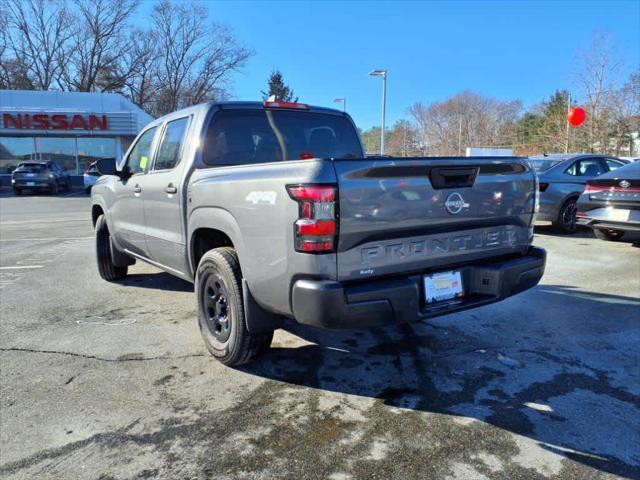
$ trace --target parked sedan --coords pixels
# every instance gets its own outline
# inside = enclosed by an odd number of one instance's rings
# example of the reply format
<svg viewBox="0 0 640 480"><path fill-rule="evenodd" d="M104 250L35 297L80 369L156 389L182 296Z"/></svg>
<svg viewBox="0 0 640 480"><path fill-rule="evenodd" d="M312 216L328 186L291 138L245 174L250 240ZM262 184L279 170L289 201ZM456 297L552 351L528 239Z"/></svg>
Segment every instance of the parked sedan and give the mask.
<svg viewBox="0 0 640 480"><path fill-rule="evenodd" d="M584 192L580 197L577 204L578 211L577 216L578 223L592 228L596 237L605 240L615 241L621 239L627 231L640 231L640 162L634 162L612 172L608 173L587 182Z"/></svg>
<svg viewBox="0 0 640 480"><path fill-rule="evenodd" d="M71 191L71 182L70 175L59 166L56 162L50 161L29 161L27 162L21 162L13 172L11 181L13 190L16 195L20 195L25 190L47 190L52 194L56 194L61 188L67 191Z"/></svg>
<svg viewBox="0 0 640 480"><path fill-rule="evenodd" d="M612 171L625 165L620 159L603 155L593 154L551 154L542 156L530 157L529 161L539 175L540 208L537 219L544 221L551 221L556 229L563 233L573 233L576 229L576 202L582 192L587 181L605 173Z"/></svg>

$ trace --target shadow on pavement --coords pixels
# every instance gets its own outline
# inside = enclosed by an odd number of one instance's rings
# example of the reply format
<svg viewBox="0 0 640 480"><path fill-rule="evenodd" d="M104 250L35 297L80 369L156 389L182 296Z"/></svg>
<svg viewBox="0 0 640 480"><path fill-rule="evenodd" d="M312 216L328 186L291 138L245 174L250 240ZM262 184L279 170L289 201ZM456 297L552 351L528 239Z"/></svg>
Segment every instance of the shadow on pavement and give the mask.
<svg viewBox="0 0 640 480"><path fill-rule="evenodd" d="M446 326L420 323L365 331L323 331L291 323L285 329L311 343L297 348L276 347L243 370L248 373L282 382L329 391L378 399L390 406L413 410L471 417L508 431L535 439L541 447L601 471L632 478L640 478L640 396L639 375L640 351L632 346L640 339L640 299L591 293L563 286L545 285L532 290L527 299L532 318L514 313L507 324L482 311L458 317ZM607 365L606 355L623 355L623 360ZM518 307L511 306L509 312L519 312ZM534 305L543 305L542 311L536 311Z"/></svg>
<svg viewBox="0 0 640 480"><path fill-rule="evenodd" d="M114 282L124 286L179 292L194 292L193 284L165 272L161 272L150 274L146 273L140 274L128 274L124 280Z"/></svg>

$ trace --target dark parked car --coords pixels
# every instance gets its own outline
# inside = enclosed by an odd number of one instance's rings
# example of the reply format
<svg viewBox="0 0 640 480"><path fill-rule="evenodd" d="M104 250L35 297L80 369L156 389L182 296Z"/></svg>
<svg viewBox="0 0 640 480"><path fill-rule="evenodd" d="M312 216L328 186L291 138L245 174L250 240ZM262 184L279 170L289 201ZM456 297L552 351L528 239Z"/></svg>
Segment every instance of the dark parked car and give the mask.
<svg viewBox="0 0 640 480"><path fill-rule="evenodd" d="M612 171L626 164L621 159L600 154L552 154L542 156L530 157L529 161L538 174L540 195L539 200L540 207L537 220L548 221L552 222L555 228L562 233L573 233L576 229L576 202L584 188L587 181L605 173Z"/></svg>
<svg viewBox="0 0 640 480"><path fill-rule="evenodd" d="M592 228L596 237L605 240L615 241L621 239L627 231L640 231L640 162L634 162L612 172L608 173L587 182L586 188L577 203L578 211L577 215L578 223Z"/></svg>
<svg viewBox="0 0 640 480"><path fill-rule="evenodd" d="M56 162L50 161L29 161L27 162L21 162L12 173L12 184L13 190L16 195L20 195L25 190L48 190L51 194L55 194L61 189L68 191L71 189L71 184L70 175L59 166Z"/></svg>

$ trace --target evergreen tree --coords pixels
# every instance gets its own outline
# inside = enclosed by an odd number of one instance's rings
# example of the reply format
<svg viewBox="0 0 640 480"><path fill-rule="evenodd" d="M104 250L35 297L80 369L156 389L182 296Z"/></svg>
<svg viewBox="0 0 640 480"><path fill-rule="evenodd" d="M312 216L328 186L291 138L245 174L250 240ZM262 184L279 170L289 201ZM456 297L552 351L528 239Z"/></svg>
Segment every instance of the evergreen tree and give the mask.
<svg viewBox="0 0 640 480"><path fill-rule="evenodd" d="M274 70L268 80L268 92L262 91L263 100L268 100L270 96L275 98L275 101L292 102L297 102L297 96L294 100L294 91L289 86L285 84L282 73L278 70Z"/></svg>

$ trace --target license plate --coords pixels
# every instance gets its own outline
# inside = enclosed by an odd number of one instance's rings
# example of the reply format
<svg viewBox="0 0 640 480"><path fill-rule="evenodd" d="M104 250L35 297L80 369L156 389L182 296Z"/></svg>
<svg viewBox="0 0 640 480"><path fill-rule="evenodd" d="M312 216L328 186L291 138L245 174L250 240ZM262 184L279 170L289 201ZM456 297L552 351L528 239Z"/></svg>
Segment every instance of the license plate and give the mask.
<svg viewBox="0 0 640 480"><path fill-rule="evenodd" d="M31 178L33 178L37 175L34 173L28 173L27 172L26 177Z"/></svg>
<svg viewBox="0 0 640 480"><path fill-rule="evenodd" d="M616 210L615 208L610 211L608 215L608 219L614 221L628 221L630 212L629 210L617 209Z"/></svg>
<svg viewBox="0 0 640 480"><path fill-rule="evenodd" d="M26 185L30 187L35 186L35 182L26 182Z"/></svg>
<svg viewBox="0 0 640 480"><path fill-rule="evenodd" d="M426 301L429 304L450 299L462 297L464 293L463 285L460 271L448 271L423 276Z"/></svg>

